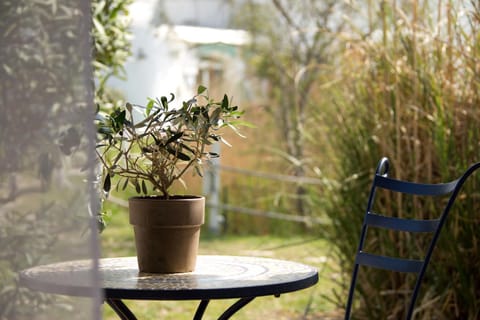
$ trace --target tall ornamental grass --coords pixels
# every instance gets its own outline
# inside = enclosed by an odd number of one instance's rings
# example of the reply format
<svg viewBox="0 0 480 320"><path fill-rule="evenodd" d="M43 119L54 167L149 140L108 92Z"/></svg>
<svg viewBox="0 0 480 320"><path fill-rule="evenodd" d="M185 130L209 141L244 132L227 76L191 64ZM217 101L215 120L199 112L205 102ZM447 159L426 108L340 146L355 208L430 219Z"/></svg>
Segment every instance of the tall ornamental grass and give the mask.
<svg viewBox="0 0 480 320"><path fill-rule="evenodd" d="M322 118L332 124L327 135L334 151L335 175L340 184L329 195L321 194L331 198L328 214L332 221L331 238L344 274L343 289L335 299L343 307L370 184L377 161L383 156L389 157L392 163L392 177L427 183L445 182L455 179L471 164L480 160L479 144L480 140L480 4L476 1L461 0L427 1L351 1L359 8L367 8L363 22L358 24L358 16L345 22L358 27L355 34L345 34L343 50L334 76L338 82L329 89L331 108L322 110ZM477 173L465 186L450 215L429 267L417 304L415 319L480 319L480 232L480 177ZM406 302L404 296L410 293L413 278L401 274L371 272L366 268L361 270L357 288L354 314L356 319L400 319L404 317ZM445 203L443 199L430 202L382 193L376 198L380 205L377 211L395 216L405 216L406 212L412 212L411 218L430 218L437 215ZM426 238L412 239L398 232L372 232L368 246L386 255L399 256L412 254L425 247Z"/></svg>

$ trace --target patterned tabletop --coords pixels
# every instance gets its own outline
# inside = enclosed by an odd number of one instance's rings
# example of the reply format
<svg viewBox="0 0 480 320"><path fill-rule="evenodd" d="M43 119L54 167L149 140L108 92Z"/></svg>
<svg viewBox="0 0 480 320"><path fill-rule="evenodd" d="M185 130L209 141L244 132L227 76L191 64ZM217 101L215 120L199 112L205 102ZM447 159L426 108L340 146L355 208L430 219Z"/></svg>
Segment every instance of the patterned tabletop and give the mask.
<svg viewBox="0 0 480 320"><path fill-rule="evenodd" d="M137 264L136 257L108 258L100 259L100 274L106 298L117 299L176 300L237 298L271 295L277 295L306 288L314 285L318 280L318 273L315 268L299 263L283 260L265 258L238 256L198 256L196 270L188 273L160 274L139 273ZM35 267L24 271L20 273L20 280L23 285L31 289L51 293L78 296L89 296L92 291L93 274L92 269L92 261L86 260L78 260Z"/></svg>

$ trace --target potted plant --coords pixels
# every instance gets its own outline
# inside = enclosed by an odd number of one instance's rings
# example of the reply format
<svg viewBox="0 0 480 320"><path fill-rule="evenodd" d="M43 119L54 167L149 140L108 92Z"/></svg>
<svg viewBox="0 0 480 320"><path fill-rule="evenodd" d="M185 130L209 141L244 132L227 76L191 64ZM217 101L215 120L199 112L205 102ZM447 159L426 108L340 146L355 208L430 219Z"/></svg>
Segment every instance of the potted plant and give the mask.
<svg viewBox="0 0 480 320"><path fill-rule="evenodd" d="M97 154L103 168L103 190L108 193L115 183L118 190L124 190L131 184L139 195L129 199L129 218L134 230L139 268L140 272L164 273L193 271L195 265L200 231L200 227L204 222L204 208L205 200L202 196L179 195L170 194L171 187L177 182L184 184L182 177L190 170L201 176L205 162L220 155L209 151L209 146L215 142L222 142L229 145L221 135L221 129L228 127L238 134L237 126L245 123L239 120L243 113L237 107L232 105L226 94L220 102L210 99L206 88L200 85L195 96L176 108L170 107L174 99L173 93L170 98L149 99L146 107L127 103L125 107L115 109L109 114L98 114L98 132L100 137L97 146Z"/></svg>

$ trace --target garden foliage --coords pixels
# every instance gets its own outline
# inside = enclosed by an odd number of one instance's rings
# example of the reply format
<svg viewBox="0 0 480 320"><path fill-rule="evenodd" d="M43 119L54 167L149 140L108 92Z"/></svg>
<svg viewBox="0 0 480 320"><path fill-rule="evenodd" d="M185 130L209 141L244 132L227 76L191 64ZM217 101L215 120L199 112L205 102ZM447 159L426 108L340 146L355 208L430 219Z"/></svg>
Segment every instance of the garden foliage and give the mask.
<svg viewBox="0 0 480 320"><path fill-rule="evenodd" d="M254 206L294 214L328 218L331 224L318 226L312 230L330 239L343 276L338 284L343 288L332 298L340 308L344 308L355 253L371 181L378 161L383 156L390 157L393 177L425 183L438 183L457 179L470 164L479 161L480 83L480 8L478 1L370 0L344 2L340 5L328 2L273 0L265 6L249 2L239 19L244 18L256 36L246 52L249 65L260 79L267 80L268 100L264 101L264 126L272 129L257 134L270 144L259 151L268 155L269 166L283 173L313 176L325 182L313 185L288 183L281 186L276 182L246 185L260 192L241 187L242 193L252 192L255 196L245 196ZM417 307L416 319L478 319L480 312L480 284L475 275L479 271L478 231L478 185L480 177L474 175L465 186L449 218L428 271ZM403 294L409 290L412 279L401 275L361 272L354 315L359 319L400 319L404 311ZM380 212L401 217L409 208L413 218L431 218L443 204L441 200L425 203L405 196L392 198L387 194L379 194ZM388 233L375 235L370 246L376 249L393 240L396 245L386 246L383 253L394 255L417 251L427 239L412 242L401 234ZM258 223L270 232L278 231L279 222ZM230 224L230 229L241 233L247 217L240 224ZM300 200L309 208L303 211L291 203ZM289 147L291 137L299 149ZM229 192L229 200L234 202L234 194Z"/></svg>
<svg viewBox="0 0 480 320"><path fill-rule="evenodd" d="M377 161L384 155L392 159L392 177L426 183L438 183L453 180L460 176L469 165L480 160L478 148L480 139L478 124L480 120L480 48L479 44L480 8L475 1L447 1L436 3L429 1L384 1L368 3L369 26L356 38L348 39L338 61L341 85L332 91L331 103L335 106L329 118L332 124L329 140L334 147L339 187L331 192L332 208L327 213L332 220L333 231L330 235L346 279L342 284L347 285L357 241L370 184ZM480 221L478 194L480 176L476 175L465 187L451 213L429 267L420 298L417 302L416 319L477 319L480 314L480 282L475 275L480 266L478 226ZM404 316L405 302L401 297L411 289L412 279L403 275L361 270L357 293L356 318L361 319L399 319ZM395 216L404 216L407 211L413 212L412 218L432 218L445 203L441 198L434 202L423 202L403 196L393 198L388 194L379 194L380 210ZM425 239L414 242L399 233L376 233L369 245L373 248L382 248L384 254L395 256L417 251L424 247ZM345 290L337 298L339 305L344 304Z"/></svg>

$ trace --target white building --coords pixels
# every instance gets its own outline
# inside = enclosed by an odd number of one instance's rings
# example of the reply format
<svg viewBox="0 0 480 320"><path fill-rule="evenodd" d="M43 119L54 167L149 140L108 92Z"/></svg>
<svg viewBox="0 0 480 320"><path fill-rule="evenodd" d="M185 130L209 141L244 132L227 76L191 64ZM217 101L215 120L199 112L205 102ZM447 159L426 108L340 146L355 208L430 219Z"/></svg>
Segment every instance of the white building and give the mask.
<svg viewBox="0 0 480 320"><path fill-rule="evenodd" d="M132 19L132 49L133 55L125 66L128 80L111 79L109 85L122 91L128 101L139 104L145 104L147 96L153 98L174 93L179 103L190 98L196 91L197 84L201 84L209 88L211 96L215 97L224 92L231 94L240 94L245 91L243 78L244 72L244 63L239 56L238 47L248 43L248 34L241 30L228 29L233 8L229 1L220 0L135 0L130 9L130 15Z"/></svg>

